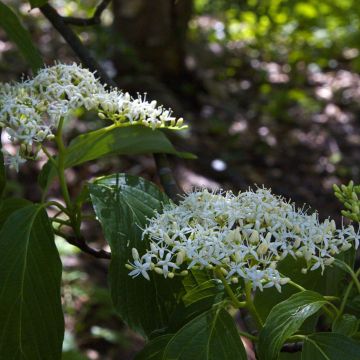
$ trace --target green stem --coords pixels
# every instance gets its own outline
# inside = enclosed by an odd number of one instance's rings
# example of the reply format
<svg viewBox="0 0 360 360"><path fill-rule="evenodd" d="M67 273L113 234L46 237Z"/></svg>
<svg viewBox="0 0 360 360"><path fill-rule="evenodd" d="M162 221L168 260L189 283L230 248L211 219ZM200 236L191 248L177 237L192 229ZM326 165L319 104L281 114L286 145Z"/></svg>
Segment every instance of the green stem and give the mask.
<svg viewBox="0 0 360 360"><path fill-rule="evenodd" d="M339 311L337 317L338 318L342 315L345 309L346 304L349 297L354 284L354 283L356 284L355 280L354 282L354 277L352 277L353 281L350 282L347 287L344 294L342 301L340 305ZM360 267L355 274L354 272L354 275L357 281L358 281L357 278L359 277L360 273ZM353 272L352 270L351 270L350 268L351 272Z"/></svg>
<svg viewBox="0 0 360 360"><path fill-rule="evenodd" d="M256 342L258 341L258 337L250 334L246 332L242 331L239 330L238 332L240 336L245 337L252 341Z"/></svg>
<svg viewBox="0 0 360 360"><path fill-rule="evenodd" d="M358 279L358 278L360 274L360 269L355 273L351 267L343 261L337 259L335 262L335 266L336 265L344 270L349 273L352 278L352 281L355 285L360 295L360 283Z"/></svg>
<svg viewBox="0 0 360 360"><path fill-rule="evenodd" d="M61 118L56 135L55 136L55 141L58 147L59 152L57 160L57 169L59 180L61 190L66 206L69 210L71 213L73 207L71 202L69 193L66 182L65 175L65 147L62 138L62 130L64 118Z"/></svg>
<svg viewBox="0 0 360 360"><path fill-rule="evenodd" d="M42 150L46 155L49 160L55 167L56 169L58 165L57 163L53 157L48 151L46 148L43 144L41 144L41 148Z"/></svg>
<svg viewBox="0 0 360 360"><path fill-rule="evenodd" d="M290 285L296 288L301 291L306 291L306 289L300 285L290 280L288 283Z"/></svg>
<svg viewBox="0 0 360 360"><path fill-rule="evenodd" d="M308 338L306 337L308 336L303 335L293 335L287 339L286 342L296 342L303 341Z"/></svg>
<svg viewBox="0 0 360 360"><path fill-rule="evenodd" d="M232 301L233 305L237 308L243 308L246 306L246 302L240 302L232 290L225 278L223 274L219 268L215 268L214 273L215 271L215 273L219 280L220 279L227 293Z"/></svg>
<svg viewBox="0 0 360 360"><path fill-rule="evenodd" d="M79 215L78 209L72 203L66 181L65 174L65 153L66 151L62 137L62 130L64 122L64 118L61 118L58 127L55 137L55 141L58 147L57 168L58 175L60 187L68 213L70 223L75 234L79 239L81 236L80 228L81 224L81 218Z"/></svg>
<svg viewBox="0 0 360 360"><path fill-rule="evenodd" d="M253 317L257 324L260 329L262 329L264 325L262 320L257 311L252 300L252 289L251 282L245 282L245 287L246 303L246 307L250 313Z"/></svg>

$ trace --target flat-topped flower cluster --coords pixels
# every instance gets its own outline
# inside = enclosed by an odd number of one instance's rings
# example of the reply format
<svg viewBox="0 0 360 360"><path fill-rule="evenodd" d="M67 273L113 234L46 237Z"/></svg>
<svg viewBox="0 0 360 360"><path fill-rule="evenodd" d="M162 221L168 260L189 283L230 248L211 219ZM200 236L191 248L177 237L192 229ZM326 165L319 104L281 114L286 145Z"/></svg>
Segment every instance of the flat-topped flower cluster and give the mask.
<svg viewBox="0 0 360 360"><path fill-rule="evenodd" d="M9 134L10 140L16 144L24 144L17 154L9 159L9 163L16 167L26 158L30 148L37 153L36 145L47 139L51 139L58 125L60 118L65 117L74 110L83 107L87 110L96 111L100 118L110 120L122 126L140 124L154 129L163 127L174 128L182 128L183 119L176 119L170 110L157 105L156 101L148 102L145 97L132 98L128 93L124 93L115 88L108 90L95 76L92 72L75 63L71 65L59 64L41 69L35 77L18 83L8 83L0 85L0 126ZM35 145L35 149L31 148Z"/></svg>
<svg viewBox="0 0 360 360"><path fill-rule="evenodd" d="M251 282L254 289L262 289L274 286L281 292L281 286L291 280L282 276L277 269L277 263L289 255L295 259L304 258L306 266L302 269L303 273L321 268L323 272L325 267L332 264L335 255L347 250L353 246L358 247L360 236L353 226L344 227L337 229L334 220L327 220L320 222L317 213L309 214L278 196L273 195L270 190L259 188L254 191L250 190L235 195L231 192L213 193L203 190L190 193L183 198L179 205L174 204L166 205L162 213L157 213L149 222L143 233L143 238L150 239L150 248L141 257L135 248L132 253L134 261L126 265L132 271L128 274L134 277L141 275L150 280L148 271L154 271L168 279L178 274L185 274L190 269L212 269L217 268L222 272L229 282L238 283L240 278Z"/></svg>

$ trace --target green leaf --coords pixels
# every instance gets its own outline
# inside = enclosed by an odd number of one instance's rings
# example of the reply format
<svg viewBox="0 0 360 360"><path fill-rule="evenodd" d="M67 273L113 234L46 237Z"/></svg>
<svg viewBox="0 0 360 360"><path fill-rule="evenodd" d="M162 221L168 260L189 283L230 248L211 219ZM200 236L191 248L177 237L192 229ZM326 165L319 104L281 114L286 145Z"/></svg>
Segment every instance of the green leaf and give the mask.
<svg viewBox="0 0 360 360"><path fill-rule="evenodd" d="M6 5L2 2L0 2L0 27L2 27L7 34L10 39L15 43L21 52L24 57L30 65L33 71L35 72L44 65L40 54L36 48L33 44L29 33L23 26L14 12Z"/></svg>
<svg viewBox="0 0 360 360"><path fill-rule="evenodd" d="M40 205L28 205L13 212L5 222L0 231L0 252L1 256L0 269L0 357L6 359L43 359L56 360L61 359L61 355L64 327L60 293L61 273L61 264L58 252L55 246L53 232L46 213Z"/></svg>
<svg viewBox="0 0 360 360"><path fill-rule="evenodd" d="M48 0L29 0L31 7L31 8L35 8L40 7L48 3Z"/></svg>
<svg viewBox="0 0 360 360"><path fill-rule="evenodd" d="M182 301L176 308L170 319L168 328L171 332L175 332L186 323L195 317L211 308L223 299L224 291L223 285L217 283L209 278L208 274L204 271L189 271L189 275L184 278L183 282L185 293L182 297ZM196 285L190 285L194 281Z"/></svg>
<svg viewBox="0 0 360 360"><path fill-rule="evenodd" d="M219 288L214 280L209 280L207 281L202 283L196 287L187 292L182 298L185 305L185 306L189 306L192 304L202 300L208 300L212 301L214 298L219 292Z"/></svg>
<svg viewBox="0 0 360 360"><path fill-rule="evenodd" d="M301 272L302 268L306 267L306 262L302 259L294 260L290 255L279 263L278 269L283 276L289 277L296 283L309 290L313 290L321 293L326 291L325 279L321 274L321 269L314 271L309 271L306 275ZM287 299L292 295L299 291L291 285L288 284L283 286L281 294L275 287L264 289L261 293L260 289L255 293L254 302L257 310L264 323L268 315L275 305Z"/></svg>
<svg viewBox="0 0 360 360"><path fill-rule="evenodd" d="M162 153L171 154L186 158L194 158L193 154L179 152L175 149L164 133L159 130L153 130L145 126L137 125L126 127L111 127L103 128L80 135L74 139L66 150L65 157L65 167L67 168L82 164L89 161L112 155L132 155L156 153ZM39 182L44 189L56 174L54 167L48 162L44 167L44 174L40 174Z"/></svg>
<svg viewBox="0 0 360 360"><path fill-rule="evenodd" d="M191 321L179 330L168 343L165 349L163 359L182 360L194 359L199 360L246 360L247 358L243 344L238 333L234 322L230 315L223 309L219 308L213 308L200 315Z"/></svg>
<svg viewBox="0 0 360 360"><path fill-rule="evenodd" d="M273 308L269 314L259 336L259 358L263 360L276 360L279 354L281 348L286 339L295 333L300 328L304 321L319 310L327 301L318 293L311 291L303 291L293 295L288 299L280 303Z"/></svg>
<svg viewBox="0 0 360 360"><path fill-rule="evenodd" d="M112 257L110 266L109 279L112 298L116 308L123 320L127 322L130 327L143 334L147 335L154 331L165 327L169 317L176 305L175 293L182 288L180 278L165 279L161 276L150 274L151 282L140 276L133 279L128 275L129 270L125 268L125 264L132 259L131 250L134 246L142 255L150 244L146 239L142 240L142 229L146 224L148 218L153 216L155 210L161 211L163 204L169 201L166 195L150 182L138 177L122 174L118 174L102 178L89 185L90 194L96 214L102 225L106 239L111 247Z"/></svg>
<svg viewBox="0 0 360 360"><path fill-rule="evenodd" d="M153 340L149 342L141 352L136 355L134 360L162 360L163 358L164 351L167 344L172 337L174 335L170 334L159 336Z"/></svg>
<svg viewBox="0 0 360 360"><path fill-rule="evenodd" d="M31 202L25 199L19 198L7 198L9 199L5 199L0 202L0 228L1 228L10 215L15 211L24 207L31 204Z"/></svg>
<svg viewBox="0 0 360 360"><path fill-rule="evenodd" d="M359 320L356 316L349 314L343 314L343 315L335 320L332 325L332 331L338 333L340 333L347 336L353 336L358 330L359 324Z"/></svg>
<svg viewBox="0 0 360 360"><path fill-rule="evenodd" d="M303 348L301 360L359 360L360 356L360 343L342 334L332 333L316 333L306 337Z"/></svg>
<svg viewBox="0 0 360 360"><path fill-rule="evenodd" d="M289 353L281 352L279 356L278 360L301 360L301 352L291 353Z"/></svg>

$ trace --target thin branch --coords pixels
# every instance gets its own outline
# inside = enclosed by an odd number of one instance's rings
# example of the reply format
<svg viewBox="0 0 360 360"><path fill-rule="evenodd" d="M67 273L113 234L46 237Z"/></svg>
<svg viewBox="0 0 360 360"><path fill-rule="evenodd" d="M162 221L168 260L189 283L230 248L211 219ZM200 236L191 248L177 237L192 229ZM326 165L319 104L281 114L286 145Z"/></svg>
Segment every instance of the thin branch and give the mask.
<svg viewBox="0 0 360 360"><path fill-rule="evenodd" d="M166 194L176 203L180 201L182 197L181 196L183 193L177 184L170 167L169 161L168 157L164 154L153 154L156 165L158 175L161 183L164 188Z"/></svg>
<svg viewBox="0 0 360 360"><path fill-rule="evenodd" d="M51 23L54 27L61 35L68 44L76 54L84 65L92 72L96 72L102 82L111 86L116 87L115 83L106 73L100 66L88 49L84 46L79 38L76 34L65 22L63 18L51 5L47 3L39 8L43 14Z"/></svg>
<svg viewBox="0 0 360 360"><path fill-rule="evenodd" d="M71 17L62 17L63 21L67 24L78 26L87 26L96 25L101 23L101 16L103 12L112 0L103 0L96 8L94 13L92 17L87 19L83 18Z"/></svg>
<svg viewBox="0 0 360 360"><path fill-rule="evenodd" d="M67 242L83 251L84 252L93 256L97 258L107 259L111 259L111 253L108 252L104 250L96 250L92 248L86 243L84 238L82 237L77 237L69 235L67 235L55 229L54 228L54 233L59 236L63 237Z"/></svg>

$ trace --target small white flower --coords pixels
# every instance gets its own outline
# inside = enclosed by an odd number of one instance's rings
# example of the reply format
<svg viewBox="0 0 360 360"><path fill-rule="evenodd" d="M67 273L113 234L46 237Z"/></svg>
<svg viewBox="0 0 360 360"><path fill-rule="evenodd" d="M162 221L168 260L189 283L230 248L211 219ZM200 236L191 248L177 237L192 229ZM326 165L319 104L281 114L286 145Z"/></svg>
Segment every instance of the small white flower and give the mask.
<svg viewBox="0 0 360 360"><path fill-rule="evenodd" d="M140 275L141 274L145 279L150 280L150 278L147 272L148 271L150 270L150 263L147 262L143 263L139 260L136 260L132 263L129 264L133 267L133 269L129 274L129 276L131 276L134 278Z"/></svg>
<svg viewBox="0 0 360 360"><path fill-rule="evenodd" d="M158 272L166 276L175 272L181 273L187 269L206 269L219 268L225 275L229 282L235 283L234 278L241 278L252 283L253 288L261 289L274 286L279 292L282 286L291 279L281 277L277 269L278 262L290 255L293 259L304 258L307 262L306 272L321 268L323 272L325 267L332 264L334 255L353 246L357 247L360 239L359 232L352 227L335 228L334 222L330 220L321 223L317 213L308 214L266 189L259 188L255 191L251 190L239 193L236 197L232 192L215 192L211 193L206 190L195 191L186 195L179 205L174 204L166 205L162 213L156 213L143 232L143 238L150 238L150 248L146 253L154 264Z"/></svg>
<svg viewBox="0 0 360 360"><path fill-rule="evenodd" d="M40 143L49 138L56 129L61 118L69 116L75 110L83 107L88 111L92 110L99 114L100 118L110 120L119 125L135 125L140 124L155 129L161 127L182 127L182 118L175 125L171 116L171 111L157 105L156 101L148 102L145 96L131 97L128 93L124 93L116 88L108 90L100 82L93 73L74 63L73 65L59 64L41 69L35 77L19 83L7 84L0 84L0 125L9 134L10 140L16 144L27 144Z"/></svg>

